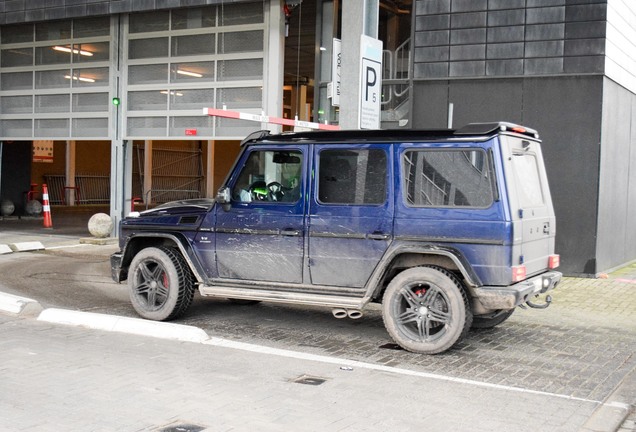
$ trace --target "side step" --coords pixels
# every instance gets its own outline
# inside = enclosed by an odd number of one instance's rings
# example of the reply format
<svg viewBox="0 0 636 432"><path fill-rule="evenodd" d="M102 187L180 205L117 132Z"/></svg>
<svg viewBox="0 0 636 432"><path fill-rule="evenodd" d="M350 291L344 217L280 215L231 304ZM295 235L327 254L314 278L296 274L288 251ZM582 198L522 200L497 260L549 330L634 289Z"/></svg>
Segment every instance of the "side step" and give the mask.
<svg viewBox="0 0 636 432"><path fill-rule="evenodd" d="M330 307L338 307L350 309L362 309L367 302L361 297L348 297L307 293L262 290L251 288L244 288L221 286L212 286L200 285L199 288L201 295L209 297L214 297L240 299L292 304L299 304Z"/></svg>

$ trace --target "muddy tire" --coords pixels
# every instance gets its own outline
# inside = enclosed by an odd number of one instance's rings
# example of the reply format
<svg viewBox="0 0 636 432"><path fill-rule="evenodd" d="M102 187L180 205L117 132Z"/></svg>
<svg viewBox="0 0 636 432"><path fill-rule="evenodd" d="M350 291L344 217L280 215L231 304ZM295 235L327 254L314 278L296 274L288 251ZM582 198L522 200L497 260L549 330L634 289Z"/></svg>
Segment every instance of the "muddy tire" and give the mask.
<svg viewBox="0 0 636 432"><path fill-rule="evenodd" d="M192 273L182 255L175 248L159 247L150 247L142 250L134 257L130 266L128 278L129 293L132 304L137 313L143 318L160 321L175 319L185 313L193 300L195 285Z"/></svg>
<svg viewBox="0 0 636 432"><path fill-rule="evenodd" d="M474 329L488 329L493 328L507 320L513 313L515 309L514 308L509 310L502 310L495 314L488 315L482 316L474 316L471 328Z"/></svg>
<svg viewBox="0 0 636 432"><path fill-rule="evenodd" d="M456 277L442 268L432 267L416 267L401 272L390 283L385 292L383 299L382 311L385 327L396 343L408 351L426 354L436 354L450 349L466 335L472 323L472 316L467 295Z"/></svg>

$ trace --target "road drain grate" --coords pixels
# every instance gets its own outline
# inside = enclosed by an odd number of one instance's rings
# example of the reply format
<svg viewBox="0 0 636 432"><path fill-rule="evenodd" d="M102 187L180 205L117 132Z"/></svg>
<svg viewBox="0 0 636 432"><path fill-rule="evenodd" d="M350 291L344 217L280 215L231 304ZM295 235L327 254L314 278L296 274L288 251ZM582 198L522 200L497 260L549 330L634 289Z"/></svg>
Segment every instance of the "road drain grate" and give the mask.
<svg viewBox="0 0 636 432"><path fill-rule="evenodd" d="M303 375L299 377L292 380L292 382L301 384L317 386L322 384L328 379L312 376L307 375Z"/></svg>
<svg viewBox="0 0 636 432"><path fill-rule="evenodd" d="M207 428L197 425L189 424L180 424L178 425L171 425L155 430L158 432L201 432Z"/></svg>

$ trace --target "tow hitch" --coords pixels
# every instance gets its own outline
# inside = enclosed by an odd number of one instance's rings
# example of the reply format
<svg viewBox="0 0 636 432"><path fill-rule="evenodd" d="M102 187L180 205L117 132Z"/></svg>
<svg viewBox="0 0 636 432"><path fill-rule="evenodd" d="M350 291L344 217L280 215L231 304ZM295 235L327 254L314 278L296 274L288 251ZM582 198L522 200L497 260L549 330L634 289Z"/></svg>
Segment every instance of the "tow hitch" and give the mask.
<svg viewBox="0 0 636 432"><path fill-rule="evenodd" d="M545 303L536 303L530 300L526 302L527 306L538 309L544 309L548 307L551 303L552 299L551 295L547 295L545 298ZM518 306L524 309L526 309L525 305L522 304ZM540 297L538 293L535 297L536 298Z"/></svg>

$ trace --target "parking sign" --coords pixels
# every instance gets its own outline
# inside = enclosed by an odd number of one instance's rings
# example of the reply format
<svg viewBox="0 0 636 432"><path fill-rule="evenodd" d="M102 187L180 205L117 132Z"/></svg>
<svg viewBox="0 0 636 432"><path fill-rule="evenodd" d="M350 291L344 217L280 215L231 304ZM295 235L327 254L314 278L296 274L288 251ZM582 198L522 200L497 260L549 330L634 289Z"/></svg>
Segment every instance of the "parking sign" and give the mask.
<svg viewBox="0 0 636 432"><path fill-rule="evenodd" d="M361 39L361 53L360 86L358 124L360 129L380 129L381 108L382 72L382 41L370 37L362 34Z"/></svg>

